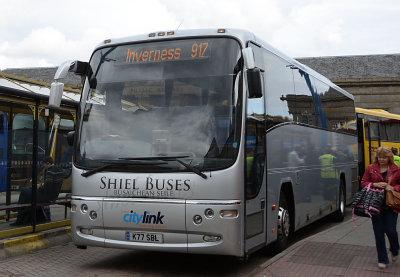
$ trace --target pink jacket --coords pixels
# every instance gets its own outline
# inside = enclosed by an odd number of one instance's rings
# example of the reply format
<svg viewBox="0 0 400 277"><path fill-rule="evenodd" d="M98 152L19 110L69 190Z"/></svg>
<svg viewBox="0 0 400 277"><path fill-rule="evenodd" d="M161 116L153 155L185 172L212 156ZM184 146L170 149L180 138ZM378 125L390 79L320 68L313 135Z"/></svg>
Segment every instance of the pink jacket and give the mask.
<svg viewBox="0 0 400 277"><path fill-rule="evenodd" d="M369 183L386 182L390 181L389 180L390 176L392 176L392 179L390 185L394 187L394 190L400 192L400 168L394 164L391 165L388 173L385 180L384 181L380 171L379 163L374 163L368 166L367 170L365 172L361 182L361 186L364 187L368 186ZM400 212L400 211L396 210L393 210L398 213Z"/></svg>
<svg viewBox="0 0 400 277"><path fill-rule="evenodd" d="M383 178L380 172L379 164L378 163L374 163L370 165L369 165L366 171L365 172L361 182L361 187L365 187L370 183L384 182L388 182L390 176L394 176L392 178L391 184L394 188L395 190L400 192L400 176L399 167L394 164L391 165L388 173L385 180L383 180Z"/></svg>

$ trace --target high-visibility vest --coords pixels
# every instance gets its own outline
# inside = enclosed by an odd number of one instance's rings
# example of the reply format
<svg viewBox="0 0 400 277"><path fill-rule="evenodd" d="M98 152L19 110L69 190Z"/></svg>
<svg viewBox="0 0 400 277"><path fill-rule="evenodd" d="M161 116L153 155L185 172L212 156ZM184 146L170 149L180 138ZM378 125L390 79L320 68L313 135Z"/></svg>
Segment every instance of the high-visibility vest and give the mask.
<svg viewBox="0 0 400 277"><path fill-rule="evenodd" d="M398 166L400 166L400 157L396 155L394 155L394 163Z"/></svg>
<svg viewBox="0 0 400 277"><path fill-rule="evenodd" d="M338 178L338 173L335 168L334 165L334 158L336 157L330 154L324 154L319 157L320 162L322 167L321 170L321 178Z"/></svg>
<svg viewBox="0 0 400 277"><path fill-rule="evenodd" d="M254 157L250 156L251 157L246 157L246 174L248 179L252 177L251 174L252 176L252 170L254 159Z"/></svg>

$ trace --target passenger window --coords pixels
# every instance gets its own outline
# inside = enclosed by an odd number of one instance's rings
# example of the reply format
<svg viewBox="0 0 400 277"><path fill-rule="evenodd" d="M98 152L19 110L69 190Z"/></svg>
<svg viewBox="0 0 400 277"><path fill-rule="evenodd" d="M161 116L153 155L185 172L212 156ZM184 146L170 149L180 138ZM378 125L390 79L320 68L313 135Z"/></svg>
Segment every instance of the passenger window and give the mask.
<svg viewBox="0 0 400 277"><path fill-rule="evenodd" d="M315 85L318 95L318 99L321 99L322 105L322 116L321 118L322 122L321 127L326 128L333 131L350 133L355 135L356 133L355 125L354 124L356 119L355 116L355 111L353 101L335 89L318 80L314 78L313 81Z"/></svg>
<svg viewBox="0 0 400 277"><path fill-rule="evenodd" d="M264 91L267 96L265 99L266 103L267 125L267 130L278 124L285 122L289 122L293 120L293 112L295 101L295 92L293 84L293 76L292 71L289 66L289 63L269 52L264 52L264 59L265 69L264 76L265 86Z"/></svg>
<svg viewBox="0 0 400 277"><path fill-rule="evenodd" d="M310 75L302 70L301 69L293 68L293 74L294 86L296 94L295 96L294 113L294 121L305 124L310 125L316 126L320 126L324 120L324 115L322 111L322 102L313 83Z"/></svg>

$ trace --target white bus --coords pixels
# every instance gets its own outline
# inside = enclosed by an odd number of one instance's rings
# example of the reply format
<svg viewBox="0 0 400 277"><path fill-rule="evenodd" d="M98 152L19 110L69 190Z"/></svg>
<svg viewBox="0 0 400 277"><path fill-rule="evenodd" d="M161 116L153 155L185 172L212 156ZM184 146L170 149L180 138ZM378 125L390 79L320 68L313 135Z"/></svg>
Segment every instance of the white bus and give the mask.
<svg viewBox="0 0 400 277"><path fill-rule="evenodd" d="M355 118L354 100L350 94L336 86L324 77L266 44L250 32L230 29L160 32L119 39L108 39L96 47L89 62L67 62L58 68L52 88L51 107L57 107L57 93L63 85L60 81L69 70L84 76L84 82L75 132L69 136L75 147L72 177L72 209L71 214L73 241L79 247L96 246L189 253L217 254L245 257L250 253L274 242L277 250L285 249L288 240L295 231L331 213L339 220L343 219L346 204L357 189L357 143L356 130L347 128Z"/></svg>

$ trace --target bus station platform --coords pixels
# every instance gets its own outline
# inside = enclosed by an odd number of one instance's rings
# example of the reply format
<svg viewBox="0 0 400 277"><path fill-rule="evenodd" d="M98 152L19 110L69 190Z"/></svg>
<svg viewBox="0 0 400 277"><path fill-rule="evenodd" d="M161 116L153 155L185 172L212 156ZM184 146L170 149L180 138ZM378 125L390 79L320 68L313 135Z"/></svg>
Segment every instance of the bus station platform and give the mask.
<svg viewBox="0 0 400 277"><path fill-rule="evenodd" d="M71 231L68 206L70 201L66 193L61 193L58 200L48 203L48 207L51 220L43 222L39 222L34 226L31 224L26 224L19 226L10 226L15 222L18 210L13 208L20 206L30 205L32 204L17 204L18 195L16 194L12 195L12 203L9 205L0 205L0 261L3 259L24 254L34 250L39 250L71 241ZM6 210L10 215L5 214Z"/></svg>
<svg viewBox="0 0 400 277"><path fill-rule="evenodd" d="M371 220L368 218L355 216L356 226L355 228L351 218L329 229L306 238L296 243L279 254L273 257L252 272L251 276L260 277L301 277L340 276L357 277L380 276L391 277L400 276L400 259L393 263L389 254L390 263L386 269L378 269L377 255ZM399 233L400 227L400 220L397 221L397 230ZM389 248L389 243L386 237L386 247ZM346 212L352 212L348 207Z"/></svg>
<svg viewBox="0 0 400 277"><path fill-rule="evenodd" d="M69 225L65 226L65 222L52 222L41 225L38 225L38 232L24 235L17 235L19 230L19 232L24 231L23 229L28 229L25 231L29 231L33 228L31 226L21 227L14 231L16 237L11 237L0 240L0 261L7 258L21 255L26 254L32 251L48 248L54 246L68 243L72 241L71 232L71 228ZM43 230L40 230L42 226Z"/></svg>

